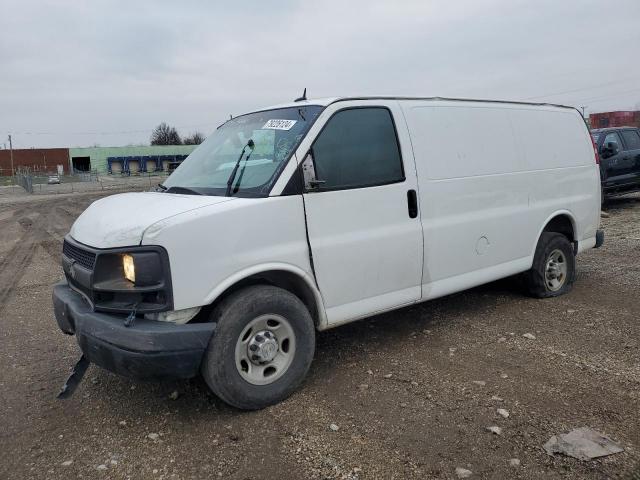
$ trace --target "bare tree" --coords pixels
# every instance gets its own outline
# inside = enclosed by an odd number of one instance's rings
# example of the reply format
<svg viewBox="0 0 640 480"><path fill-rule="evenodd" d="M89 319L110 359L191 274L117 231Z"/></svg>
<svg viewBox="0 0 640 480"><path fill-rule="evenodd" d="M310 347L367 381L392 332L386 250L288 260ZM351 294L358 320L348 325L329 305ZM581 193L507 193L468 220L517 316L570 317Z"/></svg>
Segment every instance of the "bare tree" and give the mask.
<svg viewBox="0 0 640 480"><path fill-rule="evenodd" d="M184 145L198 145L202 143L205 139L205 135L203 133L199 132L195 132L190 135L186 136L183 140Z"/></svg>
<svg viewBox="0 0 640 480"><path fill-rule="evenodd" d="M164 122L163 122L155 128L152 133L151 138L151 145L181 145L182 141L176 129L170 126Z"/></svg>

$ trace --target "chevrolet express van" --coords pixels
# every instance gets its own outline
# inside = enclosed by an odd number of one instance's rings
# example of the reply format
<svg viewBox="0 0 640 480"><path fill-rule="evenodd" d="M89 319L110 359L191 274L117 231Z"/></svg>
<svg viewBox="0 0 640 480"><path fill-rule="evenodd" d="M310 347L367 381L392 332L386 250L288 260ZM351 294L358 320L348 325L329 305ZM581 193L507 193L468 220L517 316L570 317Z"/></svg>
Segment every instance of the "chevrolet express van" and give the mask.
<svg viewBox="0 0 640 480"><path fill-rule="evenodd" d="M76 335L84 360L114 372L136 378L188 378L201 374L213 392L229 404L244 409L258 409L284 399L300 385L314 357L315 332L520 273L529 294L542 298L566 294L574 283L576 255L603 243L603 233L599 228L601 192L598 161L588 129L577 110L555 105L431 98L370 97L303 100L242 115L225 122L153 192L119 194L96 201L76 220L64 242L62 260L66 281L53 287L56 320L63 332Z"/></svg>

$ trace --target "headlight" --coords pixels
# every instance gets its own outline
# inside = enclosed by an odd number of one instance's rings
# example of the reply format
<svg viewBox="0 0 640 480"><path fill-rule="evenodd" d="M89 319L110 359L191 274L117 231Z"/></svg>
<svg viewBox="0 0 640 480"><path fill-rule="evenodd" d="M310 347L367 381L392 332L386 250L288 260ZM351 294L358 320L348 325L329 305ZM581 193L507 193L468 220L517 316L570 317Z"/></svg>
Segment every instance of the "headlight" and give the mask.
<svg viewBox="0 0 640 480"><path fill-rule="evenodd" d="M124 274L125 278L135 284L135 265L133 256L129 254L124 254L122 257L123 266Z"/></svg>
<svg viewBox="0 0 640 480"><path fill-rule="evenodd" d="M162 260L160 256L157 252L127 252L119 255L117 258L120 263L118 267L119 275L122 280L126 279L137 287L145 287L157 285L163 281L163 273Z"/></svg>
<svg viewBox="0 0 640 480"><path fill-rule="evenodd" d="M104 311L130 314L134 310L139 314L169 311L173 311L173 294L169 258L167 251L162 246L135 246L119 248L97 249L78 243L68 236L65 241L62 258L67 281L85 294L95 311ZM175 315L167 316L168 321L174 320ZM185 315L179 315L179 320L183 319Z"/></svg>

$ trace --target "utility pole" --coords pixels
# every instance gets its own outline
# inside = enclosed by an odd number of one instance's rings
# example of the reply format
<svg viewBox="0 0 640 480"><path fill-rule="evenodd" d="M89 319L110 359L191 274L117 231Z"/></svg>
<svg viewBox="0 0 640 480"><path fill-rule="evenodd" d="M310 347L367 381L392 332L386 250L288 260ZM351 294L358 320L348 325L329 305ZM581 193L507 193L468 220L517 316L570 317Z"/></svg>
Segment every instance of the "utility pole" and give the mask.
<svg viewBox="0 0 640 480"><path fill-rule="evenodd" d="M12 137L9 133L8 138L8 139L10 147L10 151L11 167L11 176L14 177L14 169L13 156L12 141Z"/></svg>

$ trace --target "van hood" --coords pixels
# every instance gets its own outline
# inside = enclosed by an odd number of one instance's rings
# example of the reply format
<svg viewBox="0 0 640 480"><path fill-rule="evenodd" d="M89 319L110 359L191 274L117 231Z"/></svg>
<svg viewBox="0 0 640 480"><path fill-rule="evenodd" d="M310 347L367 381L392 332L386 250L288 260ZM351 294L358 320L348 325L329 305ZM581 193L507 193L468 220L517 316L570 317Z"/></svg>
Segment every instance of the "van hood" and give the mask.
<svg viewBox="0 0 640 480"><path fill-rule="evenodd" d="M97 248L109 248L139 245L146 229L157 222L182 213L204 207L233 200L233 197L204 196L154 192L127 193L110 196L93 202L77 219L72 226L70 233L71 237L80 243Z"/></svg>

